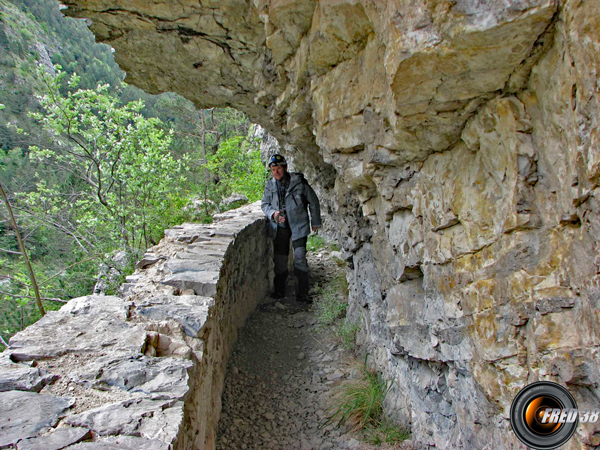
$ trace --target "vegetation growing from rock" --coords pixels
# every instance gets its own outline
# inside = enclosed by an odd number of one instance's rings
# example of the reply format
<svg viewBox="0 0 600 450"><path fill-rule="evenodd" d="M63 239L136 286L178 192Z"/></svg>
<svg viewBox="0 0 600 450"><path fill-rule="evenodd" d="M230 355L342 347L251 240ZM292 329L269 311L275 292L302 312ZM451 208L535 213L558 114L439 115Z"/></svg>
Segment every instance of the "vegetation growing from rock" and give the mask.
<svg viewBox="0 0 600 450"><path fill-rule="evenodd" d="M334 334L344 348L349 349L354 349L356 337L360 329L360 324L356 321L346 317L346 311L348 307L348 283L346 277L345 263L337 257L331 257L337 266L335 273L331 273L331 279L321 286L316 286L314 290L313 301L313 309L316 314L317 321L322 328L330 327ZM308 240L307 250L315 252L321 249L334 249L334 244L327 243L321 236L311 235Z"/></svg>
<svg viewBox="0 0 600 450"><path fill-rule="evenodd" d="M326 247L326 242L324 238L318 235L313 234L308 237L307 244L307 250L310 251L317 251L322 248Z"/></svg>
<svg viewBox="0 0 600 450"><path fill-rule="evenodd" d="M345 271L340 270L333 279L323 286L319 286L315 289L314 298L314 308L317 313L317 318L320 324L324 326L328 326L334 324L337 320L342 319L345 315L346 309L348 305L348 285L345 276Z"/></svg>
<svg viewBox="0 0 600 450"><path fill-rule="evenodd" d="M383 405L386 397L391 389L393 381L386 381L380 373L368 368L365 360L364 364L360 369L356 378L343 381L334 391L332 397L334 406L329 409L329 417L325 424L335 423L339 426L345 426L355 432L360 432L366 440L373 444L378 445L383 443L392 444L406 440L410 435L385 417Z"/></svg>

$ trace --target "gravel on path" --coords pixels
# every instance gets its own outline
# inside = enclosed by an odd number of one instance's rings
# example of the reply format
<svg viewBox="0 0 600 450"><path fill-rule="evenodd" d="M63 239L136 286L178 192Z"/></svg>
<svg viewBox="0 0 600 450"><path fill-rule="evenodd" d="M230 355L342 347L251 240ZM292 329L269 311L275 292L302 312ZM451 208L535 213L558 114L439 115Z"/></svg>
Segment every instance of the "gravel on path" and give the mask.
<svg viewBox="0 0 600 450"><path fill-rule="evenodd" d="M257 449L290 450L351 449L360 450L395 448L411 449L408 443L393 447L374 447L361 442L341 429L326 424L330 405L329 394L332 387L347 378L357 376L357 370L348 351L342 348L330 332L317 326L317 318L308 305L295 302L293 281L289 280L285 298L277 301L268 297L250 317L242 329L229 361L223 397L223 408L218 426L217 450ZM335 263L328 259L328 252L309 256L312 283L322 284L336 270Z"/></svg>

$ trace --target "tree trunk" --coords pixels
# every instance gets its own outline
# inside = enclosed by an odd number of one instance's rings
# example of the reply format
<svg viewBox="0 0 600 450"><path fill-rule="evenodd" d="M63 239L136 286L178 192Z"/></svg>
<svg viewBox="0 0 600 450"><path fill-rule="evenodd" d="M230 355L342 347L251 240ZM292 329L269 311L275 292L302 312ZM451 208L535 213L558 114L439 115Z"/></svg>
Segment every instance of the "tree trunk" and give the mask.
<svg viewBox="0 0 600 450"><path fill-rule="evenodd" d="M42 316L45 316L45 311L41 301L41 297L35 276L31 265L23 242L14 216L13 211L7 196L1 183L0 184L0 192L3 197L10 216L11 223L16 235L19 247L22 255L25 261L34 290L37 304L39 310Z"/></svg>
<svg viewBox="0 0 600 450"><path fill-rule="evenodd" d="M205 167L205 178L204 201L205 213L207 216L209 215L208 210L208 185L210 177L209 171L206 167L207 162L206 143L205 139L206 135L206 128L204 110L201 111L202 135L202 148L203 156Z"/></svg>

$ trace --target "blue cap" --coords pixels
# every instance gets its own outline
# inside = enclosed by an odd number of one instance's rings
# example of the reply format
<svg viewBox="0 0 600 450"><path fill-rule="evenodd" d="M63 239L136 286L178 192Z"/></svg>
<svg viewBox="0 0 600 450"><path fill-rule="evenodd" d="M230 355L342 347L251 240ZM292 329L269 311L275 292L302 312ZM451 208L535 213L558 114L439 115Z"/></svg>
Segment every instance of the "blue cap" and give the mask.
<svg viewBox="0 0 600 450"><path fill-rule="evenodd" d="M274 165L282 165L287 166L287 162L283 156L279 154L275 154L270 158L268 166L270 167Z"/></svg>

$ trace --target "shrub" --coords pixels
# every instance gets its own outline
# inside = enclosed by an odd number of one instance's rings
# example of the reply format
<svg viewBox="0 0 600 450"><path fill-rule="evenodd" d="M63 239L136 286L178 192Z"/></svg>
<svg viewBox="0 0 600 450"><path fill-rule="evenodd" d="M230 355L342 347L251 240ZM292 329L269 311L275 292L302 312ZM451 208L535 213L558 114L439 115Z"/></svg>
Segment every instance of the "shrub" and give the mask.
<svg viewBox="0 0 600 450"><path fill-rule="evenodd" d="M20 31L20 33L23 39L27 41L31 40L34 36L33 35L28 29L24 28L23 27Z"/></svg>

